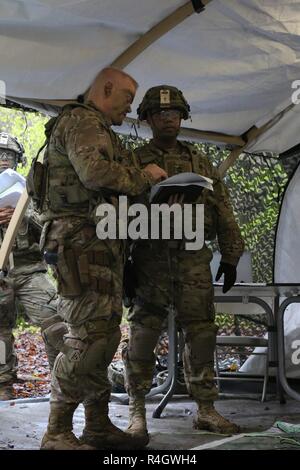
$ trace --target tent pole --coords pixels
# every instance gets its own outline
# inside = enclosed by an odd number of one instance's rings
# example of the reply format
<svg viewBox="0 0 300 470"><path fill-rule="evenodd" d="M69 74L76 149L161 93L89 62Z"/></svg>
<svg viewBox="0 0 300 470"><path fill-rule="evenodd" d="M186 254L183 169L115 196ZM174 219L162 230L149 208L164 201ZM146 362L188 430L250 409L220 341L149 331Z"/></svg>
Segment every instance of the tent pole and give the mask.
<svg viewBox="0 0 300 470"><path fill-rule="evenodd" d="M225 174L230 167L234 165L235 162L243 151L244 149L244 147L238 147L234 149L233 149L227 158L219 165L218 170L220 177L223 178Z"/></svg>
<svg viewBox="0 0 300 470"><path fill-rule="evenodd" d="M221 177L223 178L227 170L232 166L243 151L248 147L250 143L253 143L256 139L262 135L270 129L281 120L284 115L292 109L295 105L292 103L285 108L277 114L270 120L260 127L252 126L246 133L241 136L246 142L242 147L238 147L232 150L229 156L219 165L218 170Z"/></svg>

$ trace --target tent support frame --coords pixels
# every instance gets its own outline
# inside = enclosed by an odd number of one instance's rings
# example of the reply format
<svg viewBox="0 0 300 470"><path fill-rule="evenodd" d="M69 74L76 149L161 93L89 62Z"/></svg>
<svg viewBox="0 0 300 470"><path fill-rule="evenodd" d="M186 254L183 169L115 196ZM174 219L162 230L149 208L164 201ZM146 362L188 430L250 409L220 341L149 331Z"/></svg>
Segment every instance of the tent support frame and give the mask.
<svg viewBox="0 0 300 470"><path fill-rule="evenodd" d="M203 11L205 6L213 0L203 0L200 2L199 0L189 1L175 10L154 26L140 37L112 62L111 66L120 68L122 69L128 65L142 53L146 49L164 35L173 29L194 13L199 13Z"/></svg>
<svg viewBox="0 0 300 470"><path fill-rule="evenodd" d="M234 164L237 159L249 145L249 144L254 142L257 138L261 136L267 131L273 127L277 122L281 120L284 115L292 109L295 105L290 103L288 106L278 113L270 120L260 127L252 126L247 132L241 136L244 139L245 143L242 147L238 147L233 149L227 159L222 162L218 168L220 176L223 178L228 169Z"/></svg>

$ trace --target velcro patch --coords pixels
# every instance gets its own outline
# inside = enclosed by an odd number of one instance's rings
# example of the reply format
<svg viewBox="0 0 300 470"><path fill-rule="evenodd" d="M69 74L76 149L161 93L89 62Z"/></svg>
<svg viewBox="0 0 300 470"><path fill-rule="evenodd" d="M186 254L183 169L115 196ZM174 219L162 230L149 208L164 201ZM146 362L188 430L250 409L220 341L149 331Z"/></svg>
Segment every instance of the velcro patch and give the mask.
<svg viewBox="0 0 300 470"><path fill-rule="evenodd" d="M170 105L170 90L166 89L161 89L160 92L160 105L163 106L161 107Z"/></svg>
<svg viewBox="0 0 300 470"><path fill-rule="evenodd" d="M81 358L81 354L79 350L75 350L69 355L71 356L69 358L71 362L79 362Z"/></svg>
<svg viewBox="0 0 300 470"><path fill-rule="evenodd" d="M8 134L4 133L3 132L0 136L0 145L6 147L8 146Z"/></svg>

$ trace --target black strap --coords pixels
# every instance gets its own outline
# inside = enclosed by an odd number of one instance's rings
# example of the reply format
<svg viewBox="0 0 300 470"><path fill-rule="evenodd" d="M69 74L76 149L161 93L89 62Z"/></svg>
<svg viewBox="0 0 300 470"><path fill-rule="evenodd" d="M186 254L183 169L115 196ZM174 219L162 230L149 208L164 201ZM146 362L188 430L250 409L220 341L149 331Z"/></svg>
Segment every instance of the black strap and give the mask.
<svg viewBox="0 0 300 470"><path fill-rule="evenodd" d="M277 332L277 326L275 325L270 325L269 327L268 325L267 331L270 332Z"/></svg>
<svg viewBox="0 0 300 470"><path fill-rule="evenodd" d="M268 364L269 367L277 367L279 366L279 362L277 361L269 361Z"/></svg>
<svg viewBox="0 0 300 470"><path fill-rule="evenodd" d="M205 7L201 0L192 0L193 7L196 13L199 13L204 10Z"/></svg>

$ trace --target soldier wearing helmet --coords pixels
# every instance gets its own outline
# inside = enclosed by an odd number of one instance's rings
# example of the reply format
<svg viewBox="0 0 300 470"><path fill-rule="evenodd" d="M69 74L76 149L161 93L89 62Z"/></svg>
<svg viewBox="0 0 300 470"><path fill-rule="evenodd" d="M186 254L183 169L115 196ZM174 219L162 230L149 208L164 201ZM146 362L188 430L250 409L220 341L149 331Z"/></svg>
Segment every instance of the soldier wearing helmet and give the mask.
<svg viewBox="0 0 300 470"><path fill-rule="evenodd" d="M186 120L189 117L190 107L183 94L180 90L173 86L161 85L162 86L151 87L146 93L142 101L137 110L138 116L141 121L148 119L148 113L153 114L156 112L160 113L169 110L176 110L180 112L182 119Z"/></svg>
<svg viewBox="0 0 300 470"><path fill-rule="evenodd" d="M6 278L1 281L0 292L0 343L2 355L0 363L0 400L13 399L13 384L16 380L17 368L17 359L14 349L14 341L12 332L16 322L16 300L21 304L28 318L35 324L41 326L43 322L49 322L56 318L57 306L57 297L55 288L46 272L46 266L42 259L39 247L39 242L41 227L34 212L29 207L17 235L13 251L14 267L10 269ZM0 136L0 173L10 168L16 170L19 163L25 164L24 149L17 139L1 131ZM11 207L0 208L0 245L2 243L7 227L14 211ZM46 344L46 349L48 356L51 367L58 352L51 344Z"/></svg>
<svg viewBox="0 0 300 470"><path fill-rule="evenodd" d="M168 306L174 303L176 310L176 321L183 331L185 340L184 361L185 379L188 391L198 404L198 413L194 423L195 428L224 433L233 433L238 431L238 427L221 416L212 406L218 395L214 380L214 351L216 343L216 328L213 300L213 288L210 267L212 253L205 243L201 250L184 251L182 241L174 240L138 240L134 245L132 251L136 280L136 295L128 316L130 327L129 344L123 349L123 356L126 368L126 385L130 400L130 420L127 432L148 438L145 414L145 396L150 390L155 362L153 351L168 313ZM213 191L203 190L196 202L204 204L205 240L213 240L217 236L222 258L218 274L225 274L224 292L229 290L235 282L236 266L243 251L244 244L230 204L227 190L220 178L217 171L206 156L202 155L194 145L177 139L180 129L181 120L189 117L190 108L181 91L170 85L162 85L148 89L137 111L140 120L146 120L151 127L153 138L150 142L135 151L136 164L142 168L149 163L155 163L164 168L169 177L182 172L194 172L213 179ZM147 203L148 194L144 193L144 202Z"/></svg>
<svg viewBox="0 0 300 470"><path fill-rule="evenodd" d="M0 172L1 172L8 168L16 169L17 165L22 162L23 166L26 164L26 159L24 155L24 149L22 144L17 141L17 139L4 132L0 132Z"/></svg>

